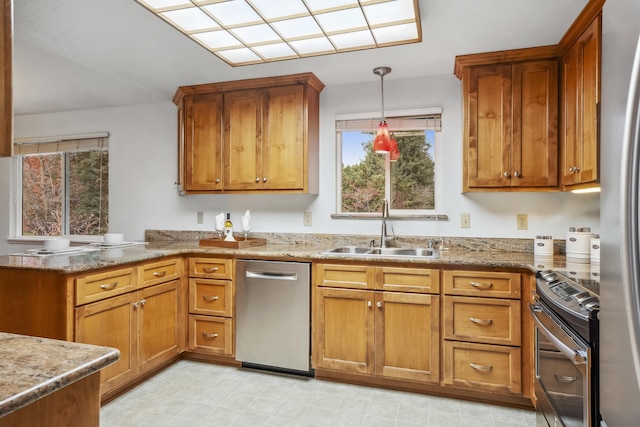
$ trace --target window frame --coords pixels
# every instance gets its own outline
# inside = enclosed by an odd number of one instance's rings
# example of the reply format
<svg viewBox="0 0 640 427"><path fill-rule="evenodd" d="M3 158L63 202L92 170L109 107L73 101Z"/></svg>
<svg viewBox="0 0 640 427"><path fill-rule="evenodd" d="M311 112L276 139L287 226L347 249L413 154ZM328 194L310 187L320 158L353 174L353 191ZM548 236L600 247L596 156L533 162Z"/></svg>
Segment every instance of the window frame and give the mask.
<svg viewBox="0 0 640 427"><path fill-rule="evenodd" d="M12 187L12 199L14 207L11 212L10 226L11 230L11 237L7 239L9 243L40 243L48 237L62 237L69 238L74 242L99 242L103 239L101 235L86 235L68 234L70 221L68 215L69 209L68 190L69 182L67 178L69 166L68 154L75 152L82 152L103 150L109 152L109 132L90 134L42 138L15 138L14 143L14 153L12 161L13 172L11 176L14 181ZM22 214L23 202L22 193L23 173L22 160L25 156L39 154L63 154L64 182L62 191L64 196L62 202L65 215L62 225L63 233L59 236L22 236ZM75 142L77 146L82 145L82 140L86 141L100 139L100 148L92 147L61 150L47 150L40 152L21 153L17 147L21 144L39 144L45 145L58 144L62 147L69 146Z"/></svg>
<svg viewBox="0 0 640 427"><path fill-rule="evenodd" d="M405 218L409 219L418 218L439 220L447 217L437 212L443 212L442 177L442 131L435 131L434 140L434 201L434 209L392 209L390 203L389 214L395 218ZM379 218L380 212L345 212L341 211L342 203L342 133L336 129L336 203L334 213L331 218ZM429 115L442 115L442 107L417 108L414 109L386 111L385 117L395 117ZM370 113L337 114L334 123L340 120L365 120L380 121L380 113L375 111ZM390 157L387 153L385 157L385 199L391 200L391 164Z"/></svg>

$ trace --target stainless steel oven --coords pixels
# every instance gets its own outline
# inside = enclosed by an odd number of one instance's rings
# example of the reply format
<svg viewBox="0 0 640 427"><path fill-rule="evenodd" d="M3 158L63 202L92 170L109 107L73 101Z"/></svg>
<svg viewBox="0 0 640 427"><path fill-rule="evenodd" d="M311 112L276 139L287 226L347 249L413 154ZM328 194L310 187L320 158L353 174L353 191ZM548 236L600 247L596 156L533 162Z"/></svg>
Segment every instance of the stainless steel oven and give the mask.
<svg viewBox="0 0 640 427"><path fill-rule="evenodd" d="M537 426L593 427L599 425L598 400L598 321L597 316L599 305L597 282L591 281L582 283L571 279L561 273L547 271L539 274L533 303L530 306L536 329L535 338L535 392L538 404Z"/></svg>

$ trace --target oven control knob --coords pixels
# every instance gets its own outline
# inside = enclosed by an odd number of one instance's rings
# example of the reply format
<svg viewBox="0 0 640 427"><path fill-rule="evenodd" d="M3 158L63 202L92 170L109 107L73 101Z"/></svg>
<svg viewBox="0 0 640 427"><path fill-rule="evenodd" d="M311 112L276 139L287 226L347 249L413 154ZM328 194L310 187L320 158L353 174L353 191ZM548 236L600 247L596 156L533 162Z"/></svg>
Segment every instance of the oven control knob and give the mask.
<svg viewBox="0 0 640 427"><path fill-rule="evenodd" d="M595 308L599 308L599 299L595 297L591 296L590 297L583 299L580 301L580 305L582 306L587 310L591 310Z"/></svg>
<svg viewBox="0 0 640 427"><path fill-rule="evenodd" d="M556 280L557 276L557 275L554 271L550 270L546 270L542 272L541 271L540 275L544 280L548 282L552 282Z"/></svg>
<svg viewBox="0 0 640 427"><path fill-rule="evenodd" d="M584 301L590 298L592 298L591 294L588 292L581 292L579 293L574 295L573 297L579 304L583 304Z"/></svg>

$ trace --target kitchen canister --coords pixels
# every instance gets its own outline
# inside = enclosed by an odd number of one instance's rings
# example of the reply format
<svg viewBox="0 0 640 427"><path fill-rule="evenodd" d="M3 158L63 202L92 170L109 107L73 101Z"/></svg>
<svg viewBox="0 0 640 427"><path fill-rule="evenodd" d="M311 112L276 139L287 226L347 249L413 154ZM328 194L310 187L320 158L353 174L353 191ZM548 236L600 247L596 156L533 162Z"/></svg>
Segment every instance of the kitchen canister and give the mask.
<svg viewBox="0 0 640 427"><path fill-rule="evenodd" d="M590 239L590 262L593 264L599 264L600 262L600 236L596 234L594 234Z"/></svg>
<svg viewBox="0 0 640 427"><path fill-rule="evenodd" d="M590 263L590 240L594 235L594 234L589 227L570 227L566 237L566 259L574 262L581 263Z"/></svg>
<svg viewBox="0 0 640 427"><path fill-rule="evenodd" d="M534 257L552 257L554 252L554 242L552 236L544 235L536 235L534 241Z"/></svg>

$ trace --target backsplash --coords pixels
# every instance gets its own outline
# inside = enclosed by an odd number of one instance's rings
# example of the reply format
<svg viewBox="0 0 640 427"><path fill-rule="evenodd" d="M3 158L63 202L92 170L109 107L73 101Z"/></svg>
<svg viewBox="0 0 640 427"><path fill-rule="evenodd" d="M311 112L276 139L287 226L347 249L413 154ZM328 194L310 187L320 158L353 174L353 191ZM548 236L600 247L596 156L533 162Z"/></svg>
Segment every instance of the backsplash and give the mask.
<svg viewBox="0 0 640 427"><path fill-rule="evenodd" d="M534 239L498 238L431 237L419 236L398 236L395 245L401 247L426 247L431 239L438 247L442 241L444 246L452 250L456 248L474 251L501 251L533 253ZM371 241L379 244L380 235L319 234L291 233L268 233L250 232L249 237L266 239L269 244L316 245L329 247L334 246L369 246ZM145 241L151 242L164 241L190 241L213 238L217 237L217 232L205 231L177 230L145 230ZM565 254L565 241L555 239L554 244L554 254ZM241 233L233 233L241 236Z"/></svg>

